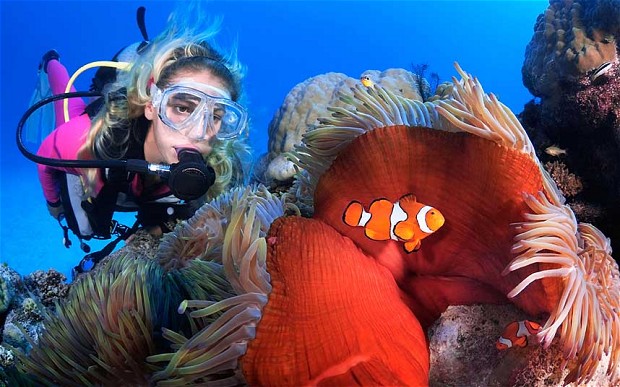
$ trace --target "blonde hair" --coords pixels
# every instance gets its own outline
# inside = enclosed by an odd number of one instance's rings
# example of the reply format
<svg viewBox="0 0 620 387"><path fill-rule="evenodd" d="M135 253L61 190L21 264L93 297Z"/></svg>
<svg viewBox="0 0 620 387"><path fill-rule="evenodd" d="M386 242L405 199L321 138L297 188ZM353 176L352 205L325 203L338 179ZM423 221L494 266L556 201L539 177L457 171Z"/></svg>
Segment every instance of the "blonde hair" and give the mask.
<svg viewBox="0 0 620 387"><path fill-rule="evenodd" d="M244 71L236 56L236 46L232 48L227 56L222 55L212 40L219 30L220 21L209 22L201 12L186 6L182 12L173 13L169 19L167 29L151 43L143 53L138 56L128 72L118 74L117 80L104 89L105 105L94 119L86 141L80 150L80 158L120 159L125 157L132 141L142 144L149 124L144 117L145 106L151 101L150 86L154 83L160 88L165 88L173 77L181 72L207 70L222 80L230 93L232 100L237 101L242 97L241 82ZM214 140L212 153L205 156L205 161L216 171L216 181L207 193L207 199L213 198L230 186L246 182L249 169L250 149L246 142L247 128L241 137L230 140ZM92 169L86 173L87 193L92 194L97 180L98 170ZM210 25L202 29L200 33L193 32L201 27L191 28L187 27L187 20L197 19L195 26L203 25L205 19Z"/></svg>

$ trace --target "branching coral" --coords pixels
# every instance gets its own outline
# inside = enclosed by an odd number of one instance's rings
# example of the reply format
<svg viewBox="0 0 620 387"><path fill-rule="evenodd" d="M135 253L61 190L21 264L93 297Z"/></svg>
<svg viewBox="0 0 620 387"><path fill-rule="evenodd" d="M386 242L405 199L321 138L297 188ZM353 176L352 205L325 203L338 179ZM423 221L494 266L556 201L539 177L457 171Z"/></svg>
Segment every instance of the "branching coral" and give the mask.
<svg viewBox="0 0 620 387"><path fill-rule="evenodd" d="M565 196L570 197L577 195L582 191L583 185L580 179L575 175L569 171L564 163L557 161L545 163L545 168L550 174L553 179L556 183L558 187Z"/></svg>

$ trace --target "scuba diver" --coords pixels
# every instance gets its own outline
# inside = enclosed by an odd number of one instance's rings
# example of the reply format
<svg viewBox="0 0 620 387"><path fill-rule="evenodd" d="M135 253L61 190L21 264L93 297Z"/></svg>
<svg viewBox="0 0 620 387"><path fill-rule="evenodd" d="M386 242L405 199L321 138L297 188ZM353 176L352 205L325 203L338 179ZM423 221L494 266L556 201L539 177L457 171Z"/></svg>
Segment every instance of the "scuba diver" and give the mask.
<svg viewBox="0 0 620 387"><path fill-rule="evenodd" d="M90 250L83 240L117 238L99 252L88 254L74 269L74 275L90 270L100 260L111 253L119 241L126 239L140 227L157 236L172 230L177 221L189 218L208 199L214 198L232 185L245 183L250 151L245 139L247 132L247 112L238 102L241 95L241 67L233 56L225 57L206 42L215 32L209 31L194 35L177 30L165 32L150 43L143 28L144 11L138 10L138 17L144 40L120 51L115 57L114 68L100 68L95 77L89 93L57 93L72 86L55 50L48 52L41 61L41 70L46 72L54 95L31 106L18 125L17 138L18 146L25 156L38 163L38 174L49 212L63 228L65 246L69 247L68 229L77 236L84 251ZM42 142L35 156L23 146L21 131L28 118L35 110L49 103L55 104L57 126ZM112 220L115 211L137 211L136 222L131 228ZM87 105L78 96L101 96Z"/></svg>

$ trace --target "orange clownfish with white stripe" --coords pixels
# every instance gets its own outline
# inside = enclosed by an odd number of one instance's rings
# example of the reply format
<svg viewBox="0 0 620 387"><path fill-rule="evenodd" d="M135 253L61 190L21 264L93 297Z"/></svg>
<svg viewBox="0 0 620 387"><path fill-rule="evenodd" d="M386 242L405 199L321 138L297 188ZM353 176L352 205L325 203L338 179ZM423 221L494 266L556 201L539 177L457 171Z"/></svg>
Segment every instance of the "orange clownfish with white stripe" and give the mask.
<svg viewBox="0 0 620 387"><path fill-rule="evenodd" d="M526 347L528 344L528 337L535 335L542 329L539 323L527 320L523 320L519 321L514 321L506 326L503 333L497 341L495 346L499 350L504 350L513 347Z"/></svg>
<svg viewBox="0 0 620 387"><path fill-rule="evenodd" d="M404 248L407 253L419 250L421 244L421 240L438 230L445 222L444 216L435 208L418 202L413 194L403 195L395 204L384 198L373 200L367 212L359 201L352 201L346 208L343 215L343 220L347 225L355 227L364 227L365 235L369 238L376 241L393 240L404 242Z"/></svg>

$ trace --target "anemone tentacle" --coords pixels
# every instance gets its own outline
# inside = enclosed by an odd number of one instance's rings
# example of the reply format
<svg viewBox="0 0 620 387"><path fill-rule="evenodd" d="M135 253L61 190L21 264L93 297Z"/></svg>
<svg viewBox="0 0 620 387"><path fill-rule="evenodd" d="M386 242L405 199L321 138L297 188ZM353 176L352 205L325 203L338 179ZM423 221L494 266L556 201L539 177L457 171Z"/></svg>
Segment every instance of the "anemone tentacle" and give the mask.
<svg viewBox="0 0 620 387"><path fill-rule="evenodd" d="M165 363L160 369L152 375L151 382L163 386L210 382L239 384L244 382L243 376L238 369L238 358L245 353L247 342L254 338L256 327L271 289L270 278L266 268L266 258L267 250L265 236L273 219L283 216L289 207L285 197L278 197L270 193L262 186L234 190L205 206L189 221L179 226L175 232L196 236L214 229L213 224L222 226L219 234L180 242L196 244L192 251L207 251L209 243L221 244L219 255L199 255L186 262L187 270L181 269L178 275L198 277L203 271L202 281L192 281L195 289L186 289L187 293L199 297L183 301L177 311L188 316L193 335L188 338L176 332L165 330L163 336L170 341L173 352L150 356L146 359L152 363ZM164 257L179 249L180 239L172 237L159 253ZM204 262L193 259L209 260Z"/></svg>
<svg viewBox="0 0 620 387"><path fill-rule="evenodd" d="M239 207L240 203L255 201L261 203L257 207L262 232L266 233L272 221L283 214L283 211L290 209L290 204L287 204L287 194L280 196L271 194L265 186L259 185L242 188L236 188L221 195L201 207L192 218L177 225L172 233L165 234L160 244L156 257L162 266L168 270L178 269L186 266L189 261L196 259L221 262L222 250L224 239L225 230L228 226L232 208Z"/></svg>
<svg viewBox="0 0 620 387"><path fill-rule="evenodd" d="M620 318L618 314L620 307L619 293L620 281L617 263L612 259L609 241L600 231L590 224L577 224L574 215L567 206L557 207L541 194L537 197L527 196L526 202L535 215L518 227L530 229L517 235L515 252L520 253L507 267L505 271L511 271L534 264L544 264L553 268L540 271L522 281L508 296L513 298L533 281L553 275L562 276L564 283L564 287L559 305L552 313L538 336L543 345L549 346L559 330L564 346L564 355L567 360L577 358L578 366L574 376L579 384L590 381L603 354L612 353L607 373L616 379L620 356Z"/></svg>

